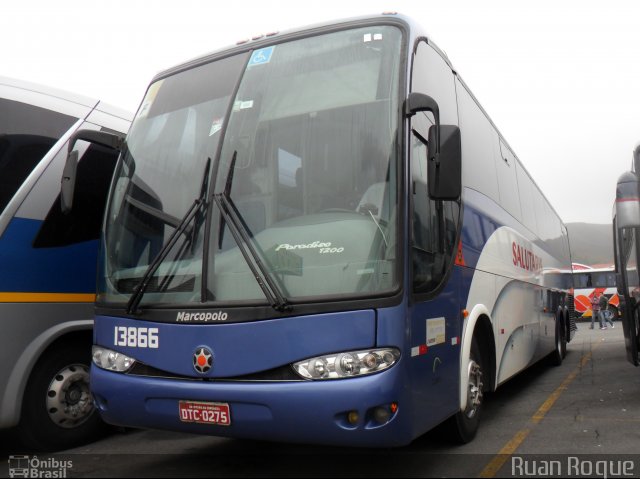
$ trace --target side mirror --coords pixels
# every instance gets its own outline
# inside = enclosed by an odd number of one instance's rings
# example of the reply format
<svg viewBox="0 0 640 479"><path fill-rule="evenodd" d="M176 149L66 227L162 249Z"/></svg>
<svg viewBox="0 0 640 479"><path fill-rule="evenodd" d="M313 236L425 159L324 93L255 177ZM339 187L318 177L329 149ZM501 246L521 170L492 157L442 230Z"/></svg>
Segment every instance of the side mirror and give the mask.
<svg viewBox="0 0 640 479"><path fill-rule="evenodd" d="M441 125L439 129L440 137L440 144L439 161L430 158L428 162L428 189L430 198L436 200L458 200L461 195L461 177L462 173L461 162L461 136L459 127L452 125ZM432 126L429 130L428 139L429 145L436 144L438 132L436 130L436 126Z"/></svg>
<svg viewBox="0 0 640 479"><path fill-rule="evenodd" d="M75 144L78 140L82 140L91 143L97 144L102 146L120 151L124 141L124 135L120 135L101 131L81 129L83 130L77 130L70 138L68 148L68 153L71 153L75 146Z"/></svg>
<svg viewBox="0 0 640 479"><path fill-rule="evenodd" d="M76 174L79 157L79 153L74 148L77 141L81 140L119 151L121 151L124 143L124 136L112 133L94 130L90 130L83 129L77 131L70 137L68 145L68 153L61 181L61 191L60 195L62 212L67 214L72 210L76 179Z"/></svg>
<svg viewBox="0 0 640 479"><path fill-rule="evenodd" d="M615 209L617 229L626 228L640 227L640 195L638 189L638 177L632 172L626 172L618 179L616 191Z"/></svg>
<svg viewBox="0 0 640 479"><path fill-rule="evenodd" d="M76 179L76 174L79 154L77 150L73 150L68 155L63 171L61 182L61 192L60 196L61 202L61 209L64 214L68 214L72 210Z"/></svg>
<svg viewBox="0 0 640 479"><path fill-rule="evenodd" d="M429 195L432 200L458 200L461 194L461 174L462 166L460 129L454 125L440 125L439 104L431 97L421 93L413 92L408 97L405 103L405 115L411 116L418 112L429 111L434 115L435 124L429 130L428 136L429 152L428 167Z"/></svg>

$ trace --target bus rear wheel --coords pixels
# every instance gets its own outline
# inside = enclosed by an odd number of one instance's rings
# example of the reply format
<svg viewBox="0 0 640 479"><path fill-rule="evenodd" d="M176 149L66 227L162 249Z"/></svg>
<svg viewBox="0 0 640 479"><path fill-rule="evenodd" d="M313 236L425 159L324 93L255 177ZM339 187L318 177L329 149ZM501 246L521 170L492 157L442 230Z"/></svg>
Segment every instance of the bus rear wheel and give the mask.
<svg viewBox="0 0 640 479"><path fill-rule="evenodd" d="M472 341L472 345L469 360L467 364L468 383L467 392L467 403L464 411L457 412L453 417L449 419L449 430L452 440L463 445L473 440L478 430L481 410L484 396L483 392L484 388L483 377L484 373L482 357L479 345L475 336Z"/></svg>
<svg viewBox="0 0 640 479"><path fill-rule="evenodd" d="M561 365L565 356L566 356L567 344L566 336L561 321L557 320L556 322L555 335L555 349L551 354L549 358L552 365L557 366Z"/></svg>
<svg viewBox="0 0 640 479"><path fill-rule="evenodd" d="M90 354L87 348L67 344L46 353L35 366L24 393L21 419L18 428L18 434L24 445L36 450L51 451L66 449L96 439L105 431L107 426L102 422L93 405L89 389L89 376Z"/></svg>

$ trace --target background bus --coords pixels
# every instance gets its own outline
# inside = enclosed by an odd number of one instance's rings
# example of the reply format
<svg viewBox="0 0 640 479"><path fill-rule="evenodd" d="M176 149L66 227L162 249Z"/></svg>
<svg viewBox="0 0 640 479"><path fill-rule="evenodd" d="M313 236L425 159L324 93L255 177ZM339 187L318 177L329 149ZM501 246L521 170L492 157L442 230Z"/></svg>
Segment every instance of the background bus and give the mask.
<svg viewBox="0 0 640 479"><path fill-rule="evenodd" d="M93 437L102 425L94 412L88 388L89 368L98 240L106 196L116 159L113 150L83 142L79 143L80 160L77 166L78 185L75 208L71 214L62 214L59 197L61 177L67 154L67 145L70 135L80 128L125 133L131 120L130 114L95 100L21 81L0 77L0 364L0 429L17 426L20 437L29 446L44 449L63 448Z"/></svg>
<svg viewBox="0 0 640 479"><path fill-rule="evenodd" d="M559 365L571 336L570 316L573 300L569 292L570 251L566 227L447 59L416 23L391 13L268 36L221 51L161 73L152 82L133 123L117 167L107 211L99 277L91 387L102 416L110 423L236 437L367 446L404 445L446 419L455 438L469 442L476 433L484 395L535 362L549 355Z"/></svg>
<svg viewBox="0 0 640 479"><path fill-rule="evenodd" d="M599 268L583 267L577 268L574 263L573 268L574 300L577 318L588 319L592 317L591 301L595 294L604 294L607 298L609 302L608 309L611 312L614 319L619 317L619 309L620 301L616 284L616 276L614 267Z"/></svg>
<svg viewBox="0 0 640 479"><path fill-rule="evenodd" d="M632 171L624 173L618 180L616 191L616 199L613 214L613 231L615 264L617 276L618 293L621 300L621 309L627 356L628 361L636 367L640 364L640 281L638 270L640 247L640 182L638 176L640 169L640 143L633 150Z"/></svg>

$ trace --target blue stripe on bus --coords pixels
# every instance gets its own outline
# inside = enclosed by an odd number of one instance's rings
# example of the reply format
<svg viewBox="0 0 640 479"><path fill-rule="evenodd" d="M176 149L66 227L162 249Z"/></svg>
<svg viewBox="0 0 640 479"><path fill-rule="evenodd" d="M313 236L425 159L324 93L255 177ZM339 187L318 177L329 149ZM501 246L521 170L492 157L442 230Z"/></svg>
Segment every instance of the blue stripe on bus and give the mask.
<svg viewBox="0 0 640 479"><path fill-rule="evenodd" d="M94 293L96 284L96 260L98 245L98 240L79 243L63 247L41 248L33 248L32 244L42 224L42 221L15 217L10 223L0 239L0 292L49 292L72 293Z"/></svg>

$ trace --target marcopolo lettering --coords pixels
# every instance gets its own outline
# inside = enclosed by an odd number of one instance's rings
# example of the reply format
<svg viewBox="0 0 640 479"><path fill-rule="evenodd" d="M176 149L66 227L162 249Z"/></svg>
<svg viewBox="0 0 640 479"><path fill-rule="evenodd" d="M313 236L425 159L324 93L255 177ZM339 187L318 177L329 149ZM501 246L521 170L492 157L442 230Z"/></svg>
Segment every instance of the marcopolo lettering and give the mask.
<svg viewBox="0 0 640 479"><path fill-rule="evenodd" d="M177 313L176 322L190 322L194 321L201 322L207 322L226 321L228 318L228 313L220 311L216 312L193 312L191 313L182 311Z"/></svg>

